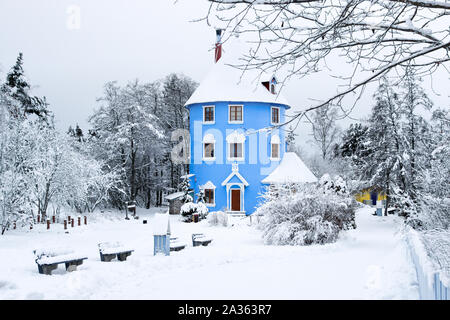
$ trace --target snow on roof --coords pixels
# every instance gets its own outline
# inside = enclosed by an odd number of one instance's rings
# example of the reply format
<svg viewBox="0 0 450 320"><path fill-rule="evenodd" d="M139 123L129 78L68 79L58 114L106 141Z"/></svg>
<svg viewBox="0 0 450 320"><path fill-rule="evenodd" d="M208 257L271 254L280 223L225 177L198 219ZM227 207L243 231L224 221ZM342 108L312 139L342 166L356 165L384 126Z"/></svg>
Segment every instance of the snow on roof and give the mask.
<svg viewBox="0 0 450 320"><path fill-rule="evenodd" d="M316 177L309 169L299 157L293 152L286 152L280 164L275 169L272 173L262 180L262 183L269 184L296 183L316 182L318 181Z"/></svg>
<svg viewBox="0 0 450 320"><path fill-rule="evenodd" d="M240 60L243 55L243 49L247 46L237 38L233 38L223 44L223 54L219 61L213 65L211 69L185 105L186 106L197 103L207 103L220 101L247 102L262 102L283 104L289 106L288 101L280 94L272 94L260 83L267 80L267 75L258 70L242 70L232 66L242 65L244 61Z"/></svg>
<svg viewBox="0 0 450 320"><path fill-rule="evenodd" d="M184 192L182 191L174 193L164 196L166 197L164 198L168 200L172 200L182 197L184 194Z"/></svg>
<svg viewBox="0 0 450 320"><path fill-rule="evenodd" d="M180 176L180 178L185 179L186 178L190 178L196 175L194 174L186 174L188 175L184 175Z"/></svg>
<svg viewBox="0 0 450 320"><path fill-rule="evenodd" d="M170 229L169 212L162 214L155 214L152 224L153 224L153 235L163 235L170 234Z"/></svg>

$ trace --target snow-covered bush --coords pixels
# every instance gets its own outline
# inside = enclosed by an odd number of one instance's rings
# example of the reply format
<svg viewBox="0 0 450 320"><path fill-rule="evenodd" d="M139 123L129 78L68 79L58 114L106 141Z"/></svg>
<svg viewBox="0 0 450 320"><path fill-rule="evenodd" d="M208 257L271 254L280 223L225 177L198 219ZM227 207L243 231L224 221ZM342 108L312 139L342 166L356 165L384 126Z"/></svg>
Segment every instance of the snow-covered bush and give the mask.
<svg viewBox="0 0 450 320"><path fill-rule="evenodd" d="M187 202L183 204L180 209L180 213L184 222L191 222L192 220L192 215L196 213L197 209L197 205L195 203L191 202Z"/></svg>
<svg viewBox="0 0 450 320"><path fill-rule="evenodd" d="M208 221L211 226L224 226L224 227L228 226L228 217L226 213L222 211L213 211L208 214Z"/></svg>
<svg viewBox="0 0 450 320"><path fill-rule="evenodd" d="M355 228L355 213L356 203L350 194L344 193L341 179L326 177L320 181L327 181L328 183L309 184L293 186L284 186L272 187L263 197L265 201L255 212L263 216L259 226L263 231L263 237L266 244L285 245L299 245L322 244L336 241L340 231ZM339 191L328 186L340 185Z"/></svg>
<svg viewBox="0 0 450 320"><path fill-rule="evenodd" d="M184 223L185 222L190 222L192 221L192 217L193 215L197 215L199 216L199 220L205 219L207 216L209 211L205 204L201 202L195 203L191 202L187 202L182 205L180 209L180 213L183 218Z"/></svg>

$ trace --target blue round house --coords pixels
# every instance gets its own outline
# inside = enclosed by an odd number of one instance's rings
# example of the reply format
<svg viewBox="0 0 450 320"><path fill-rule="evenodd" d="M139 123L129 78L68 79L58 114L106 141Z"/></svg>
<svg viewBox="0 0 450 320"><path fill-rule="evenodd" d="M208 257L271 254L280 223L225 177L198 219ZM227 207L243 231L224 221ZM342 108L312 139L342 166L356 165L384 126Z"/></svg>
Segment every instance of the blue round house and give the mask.
<svg viewBox="0 0 450 320"><path fill-rule="evenodd" d="M261 74L248 71L243 72L229 64L234 64L227 49L222 56L222 47L219 34L216 45L215 64L185 105L189 109L190 125L190 161L189 168L191 184L196 193L203 188L207 206L212 211L220 210L229 213L251 215L257 206L265 186L269 183L288 178L291 169L294 177L300 169L302 182L312 182L316 179L295 154L289 156L297 159L285 161L284 169L278 168L276 177L269 177L284 159L286 146L284 129L276 127L285 122L286 112L290 107L288 103L277 91L277 81L275 76L261 78Z"/></svg>

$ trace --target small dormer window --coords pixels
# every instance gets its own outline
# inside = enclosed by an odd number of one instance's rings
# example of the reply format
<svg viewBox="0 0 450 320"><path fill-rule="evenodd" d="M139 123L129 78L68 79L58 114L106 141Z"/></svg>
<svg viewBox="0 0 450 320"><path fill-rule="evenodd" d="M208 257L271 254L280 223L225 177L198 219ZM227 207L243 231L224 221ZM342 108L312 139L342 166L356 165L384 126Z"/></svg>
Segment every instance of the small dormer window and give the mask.
<svg viewBox="0 0 450 320"><path fill-rule="evenodd" d="M272 94L276 94L276 87L277 81L275 77L273 77L270 82L270 91Z"/></svg>

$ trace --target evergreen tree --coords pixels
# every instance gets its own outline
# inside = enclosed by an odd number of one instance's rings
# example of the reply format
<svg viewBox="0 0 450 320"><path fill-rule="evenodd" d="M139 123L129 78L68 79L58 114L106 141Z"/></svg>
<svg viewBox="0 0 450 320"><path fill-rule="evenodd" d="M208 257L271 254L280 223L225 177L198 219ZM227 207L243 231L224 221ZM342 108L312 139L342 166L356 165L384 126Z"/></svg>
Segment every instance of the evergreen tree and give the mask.
<svg viewBox="0 0 450 320"><path fill-rule="evenodd" d="M12 117L20 119L24 118L30 114L35 114L42 120L48 123L52 123L52 118L48 109L47 110L48 105L44 96L43 98L30 95L31 87L25 76L23 68L23 56L20 52L16 62L16 63L6 77L6 83L2 85L1 90L13 100L18 101L19 105L11 102L8 103L8 109Z"/></svg>
<svg viewBox="0 0 450 320"><path fill-rule="evenodd" d="M395 193L398 194L405 190L405 174L402 155L402 144L403 140L400 133L401 128L400 123L400 106L398 96L392 89L387 80L383 79L374 96L376 103L369 119L369 125L367 145L370 149L368 156L362 167L362 178L367 180L370 187L385 190L387 198L385 209L385 215L387 215L387 210Z"/></svg>
<svg viewBox="0 0 450 320"><path fill-rule="evenodd" d="M297 134L295 132L291 125L287 131L286 141L287 147L287 151L290 152L294 152L295 148L295 142Z"/></svg>

